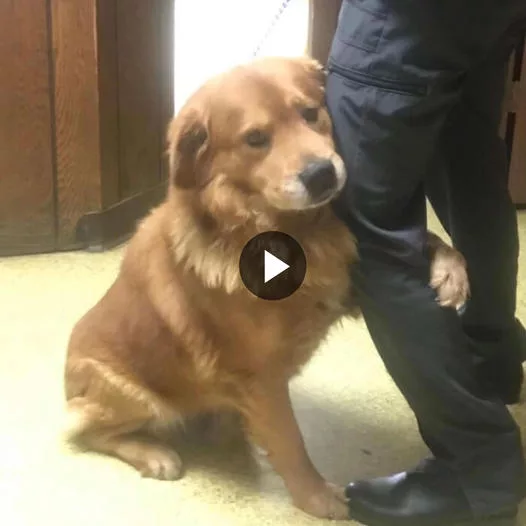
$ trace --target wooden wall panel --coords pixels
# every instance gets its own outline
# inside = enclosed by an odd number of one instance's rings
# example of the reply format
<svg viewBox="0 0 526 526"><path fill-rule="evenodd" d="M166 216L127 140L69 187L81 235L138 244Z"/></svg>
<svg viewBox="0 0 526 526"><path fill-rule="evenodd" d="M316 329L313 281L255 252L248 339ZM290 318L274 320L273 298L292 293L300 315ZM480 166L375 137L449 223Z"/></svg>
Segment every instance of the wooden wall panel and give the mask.
<svg viewBox="0 0 526 526"><path fill-rule="evenodd" d="M119 145L121 198L129 197L146 189L160 180L161 169L160 148L162 141L162 134L159 126L161 106L160 100L159 75L162 66L161 61L160 33L161 27L161 0L118 0L117 5L117 25L119 65L118 69L120 141Z"/></svg>
<svg viewBox="0 0 526 526"><path fill-rule="evenodd" d="M0 0L0 254L16 254L83 247L108 246L130 234L141 217L163 197L167 173L164 152L167 125L173 111L173 0Z"/></svg>
<svg viewBox="0 0 526 526"><path fill-rule="evenodd" d="M97 0L97 14L96 18L98 43L98 69L100 136L101 176L101 208L105 209L119 201L121 193L119 186L120 177L119 172L119 113L118 74L117 17L117 10L116 3L120 0Z"/></svg>
<svg viewBox="0 0 526 526"><path fill-rule="evenodd" d="M168 159L166 155L166 134L169 123L174 113L174 0L159 0L160 6L160 15L161 23L159 35L160 63L159 82L161 90L160 95L160 121L159 126L161 133L160 139L161 175L161 180L167 180L169 175L168 170Z"/></svg>
<svg viewBox="0 0 526 526"><path fill-rule="evenodd" d="M511 194L514 202L518 205L522 206L526 206L526 42L523 41L521 50L515 54L515 63L512 63L512 86L511 102L514 112L511 147L510 177L509 181Z"/></svg>
<svg viewBox="0 0 526 526"><path fill-rule="evenodd" d="M43 1L25 0L1 0L0 6L0 254L12 253L13 247L19 247L22 252L35 252L54 249L55 232L53 178L52 131L51 116L49 46L48 29L49 17L47 3Z"/></svg>
<svg viewBox="0 0 526 526"><path fill-rule="evenodd" d="M55 106L57 165L57 177L59 244L63 246L70 246L73 241L76 225L80 217L87 211L100 209L101 201L100 165L99 104L96 30L95 26L96 0L51 0L52 10L52 26L55 70Z"/></svg>

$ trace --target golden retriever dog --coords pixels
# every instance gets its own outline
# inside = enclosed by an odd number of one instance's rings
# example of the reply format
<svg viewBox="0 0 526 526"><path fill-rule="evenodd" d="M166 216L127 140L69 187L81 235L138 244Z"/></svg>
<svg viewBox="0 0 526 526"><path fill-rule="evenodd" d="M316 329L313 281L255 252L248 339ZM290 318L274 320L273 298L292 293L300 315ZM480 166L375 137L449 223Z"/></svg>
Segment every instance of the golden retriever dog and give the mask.
<svg viewBox="0 0 526 526"><path fill-rule="evenodd" d="M343 162L334 149L330 119L324 104L324 73L319 64L308 58L267 58L252 62L215 77L195 92L172 122L168 134L171 174L166 199L143 220L127 247L118 276L105 295L75 326L69 342L65 375L69 440L85 448L117 457L137 469L143 476L172 480L181 476L182 461L162 432L170 426L205 413L236 412L251 440L265 451L272 466L283 479L295 505L313 516L337 519L348 517L343 492L323 479L310 460L292 410L288 382L306 364L336 321L354 311L349 301L349 265L358 258L355 242L345 226L334 216L329 202L338 194L346 178ZM304 282L294 294L280 301L261 300L246 289L238 272L241 251L247 242L259 233L274 230L287 233L302 245L308 262ZM467 298L468 286L463 257L436 237L430 234L431 283L443 305L459 305Z"/></svg>

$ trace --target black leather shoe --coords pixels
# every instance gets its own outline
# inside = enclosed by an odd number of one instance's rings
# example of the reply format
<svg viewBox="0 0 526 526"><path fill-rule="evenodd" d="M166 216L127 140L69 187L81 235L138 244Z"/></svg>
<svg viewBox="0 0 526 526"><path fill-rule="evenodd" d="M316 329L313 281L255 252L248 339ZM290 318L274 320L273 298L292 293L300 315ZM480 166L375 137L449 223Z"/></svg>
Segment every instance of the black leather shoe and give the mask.
<svg viewBox="0 0 526 526"><path fill-rule="evenodd" d="M459 484L451 473L424 467L411 472L406 472L387 477L352 483L347 486L346 495L349 501L350 518L368 526L516 526L517 508L498 510L493 514L476 518Z"/></svg>

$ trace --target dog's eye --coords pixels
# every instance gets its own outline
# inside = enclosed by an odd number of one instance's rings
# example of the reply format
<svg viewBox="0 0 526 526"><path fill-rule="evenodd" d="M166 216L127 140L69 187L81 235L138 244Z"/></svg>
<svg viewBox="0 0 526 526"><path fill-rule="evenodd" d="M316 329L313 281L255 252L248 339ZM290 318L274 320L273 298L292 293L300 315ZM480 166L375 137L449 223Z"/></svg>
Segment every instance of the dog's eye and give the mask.
<svg viewBox="0 0 526 526"><path fill-rule="evenodd" d="M308 107L301 110L301 114L304 120L308 123L312 124L317 122L319 117L319 109L315 107Z"/></svg>
<svg viewBox="0 0 526 526"><path fill-rule="evenodd" d="M266 133L260 130L255 129L248 132L245 136L245 142L250 146L256 148L260 148L268 146L270 142L270 136Z"/></svg>

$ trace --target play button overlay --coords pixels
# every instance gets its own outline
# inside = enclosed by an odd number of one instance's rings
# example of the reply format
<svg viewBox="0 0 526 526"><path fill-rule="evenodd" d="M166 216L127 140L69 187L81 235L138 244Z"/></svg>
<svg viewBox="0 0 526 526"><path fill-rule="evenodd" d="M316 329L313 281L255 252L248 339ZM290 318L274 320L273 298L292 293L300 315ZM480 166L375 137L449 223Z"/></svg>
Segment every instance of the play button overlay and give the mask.
<svg viewBox="0 0 526 526"><path fill-rule="evenodd" d="M268 231L253 237L245 246L241 254L239 263L240 273L243 283L250 292L261 299L270 300L280 300L292 295L301 285L306 275L306 259L301 245L293 238L287 234L276 231Z"/></svg>
<svg viewBox="0 0 526 526"><path fill-rule="evenodd" d="M264 283L266 283L291 267L281 260L276 257L266 250L264 252Z"/></svg>

